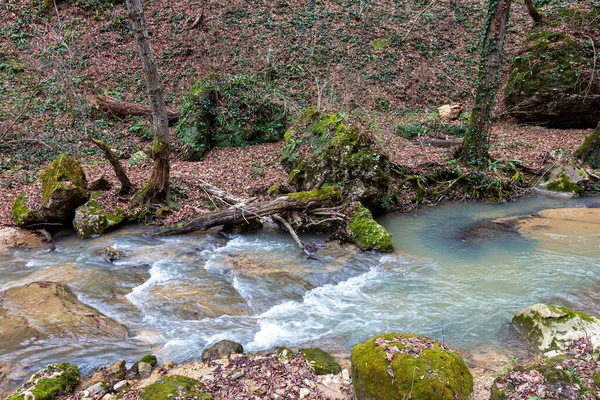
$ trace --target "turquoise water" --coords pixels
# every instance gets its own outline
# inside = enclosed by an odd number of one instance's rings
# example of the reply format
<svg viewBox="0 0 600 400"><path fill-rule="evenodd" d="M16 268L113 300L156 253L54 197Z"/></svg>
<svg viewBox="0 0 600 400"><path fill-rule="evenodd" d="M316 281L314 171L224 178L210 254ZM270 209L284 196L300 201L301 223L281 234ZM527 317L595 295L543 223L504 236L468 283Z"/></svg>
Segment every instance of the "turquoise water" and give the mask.
<svg viewBox="0 0 600 400"><path fill-rule="evenodd" d="M161 239L148 239L142 229L133 228L119 231L98 239L81 241L69 233L57 238L57 252L16 250L0 256L0 290L42 279L67 283L81 300L129 328L132 338L119 343L109 342L28 345L16 350L0 348L0 362L8 362L18 369L35 370L49 362L68 361L78 364L84 371L124 358L129 362L151 351L162 360L186 361L198 358L205 347L221 339L238 340L248 351L259 351L281 345L295 347L315 344L339 354L346 354L356 344L376 334L387 331L412 332L429 335L454 347L469 351L482 346L517 347L518 343L509 328L510 319L520 308L539 302L555 302L599 313L594 287L600 280L598 237L544 238L502 237L486 242L470 242L459 239L464 228L483 219L526 214L547 208L600 206L599 198L570 200L535 197L508 204L451 204L410 214L387 215L381 221L393 235L397 251L392 254L365 253L324 241L325 237L309 236L304 240L323 244L318 260L307 260L287 235L272 229L253 234L224 238L215 231ZM95 250L108 245L126 252L126 257L112 265L95 255Z"/></svg>

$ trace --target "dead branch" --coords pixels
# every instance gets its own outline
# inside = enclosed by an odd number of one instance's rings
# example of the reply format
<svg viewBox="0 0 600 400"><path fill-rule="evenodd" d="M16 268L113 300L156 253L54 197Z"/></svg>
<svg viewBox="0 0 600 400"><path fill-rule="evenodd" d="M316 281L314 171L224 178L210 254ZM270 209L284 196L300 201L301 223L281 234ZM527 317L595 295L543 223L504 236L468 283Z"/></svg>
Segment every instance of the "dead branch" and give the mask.
<svg viewBox="0 0 600 400"><path fill-rule="evenodd" d="M118 192L119 194L126 195L132 193L134 188L118 158L108 145L101 141L92 137L88 138L97 146L102 150L108 160L111 164L120 183L121 187Z"/></svg>
<svg viewBox="0 0 600 400"><path fill-rule="evenodd" d="M293 238L300 249L310 258L315 258L315 256L311 254L298 236L289 222L283 218L278 214L276 214L271 216L273 219L281 223L288 231Z"/></svg>
<svg viewBox="0 0 600 400"><path fill-rule="evenodd" d="M138 116L153 116L150 107L118 100L99 94L86 95L87 101L95 108L101 111L117 117ZM178 113L167 109L167 115L169 126L171 126L177 122L180 117Z"/></svg>

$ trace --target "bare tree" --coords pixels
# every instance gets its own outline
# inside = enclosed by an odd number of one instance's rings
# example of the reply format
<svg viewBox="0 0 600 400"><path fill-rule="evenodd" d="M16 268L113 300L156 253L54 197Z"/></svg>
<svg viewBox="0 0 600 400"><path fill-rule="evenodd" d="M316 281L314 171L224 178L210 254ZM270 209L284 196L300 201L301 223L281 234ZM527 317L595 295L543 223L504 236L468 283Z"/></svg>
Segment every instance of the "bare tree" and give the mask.
<svg viewBox="0 0 600 400"><path fill-rule="evenodd" d="M477 89L473 109L468 129L464 137L461 152L462 159L472 165L481 166L489 157L488 153L492 114L495 103L496 95L501 67L501 61L507 23L510 11L511 0L488 0L488 10L482 43L477 84Z"/></svg>
<svg viewBox="0 0 600 400"><path fill-rule="evenodd" d="M168 148L169 138L168 117L162 87L147 28L140 0L127 0L126 2L134 36L136 41L144 75L153 119L153 125L155 133L152 148L152 157L154 161L154 166L152 176L149 182L141 191L137 193L134 202L141 205L147 205L160 203L166 200L169 188L169 173L170 169Z"/></svg>

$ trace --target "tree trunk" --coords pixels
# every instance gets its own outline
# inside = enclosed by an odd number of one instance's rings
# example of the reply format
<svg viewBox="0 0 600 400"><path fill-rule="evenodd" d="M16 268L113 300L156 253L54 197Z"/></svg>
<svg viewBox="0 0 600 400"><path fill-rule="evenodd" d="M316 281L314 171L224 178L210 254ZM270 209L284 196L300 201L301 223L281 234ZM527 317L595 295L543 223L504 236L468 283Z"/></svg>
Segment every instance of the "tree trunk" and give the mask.
<svg viewBox="0 0 600 400"><path fill-rule="evenodd" d="M90 140L100 148L104 153L106 157L112 165L116 175L119 180L121 187L117 193L124 195L131 193L133 189L133 186L128 177L125 171L120 163L118 158L110 148L107 144L97 139L90 137Z"/></svg>
<svg viewBox="0 0 600 400"><path fill-rule="evenodd" d="M114 99L103 95L95 94L93 95L87 95L86 98L93 107L104 112L117 117L138 116L152 116L152 112L149 106L143 106L138 104L130 103ZM180 115L173 111L167 111L167 116L170 127L179 120Z"/></svg>
<svg viewBox="0 0 600 400"><path fill-rule="evenodd" d="M147 29L142 7L141 0L126 0L134 36L137 43L140 58L146 82L147 91L153 118L153 125L155 133L152 149L152 157L154 161L153 175L148 183L136 196L134 202L140 205L148 205L162 202L167 199L169 184L169 169L170 171L168 148L169 141L168 118L163 92Z"/></svg>
<svg viewBox="0 0 600 400"><path fill-rule="evenodd" d="M327 188L318 191L293 193L270 201L263 202L241 207L234 206L224 210L211 213L205 215L194 219L155 231L151 236L160 236L189 233L196 231L203 231L219 225L249 223L263 217L293 211L299 211L310 212L310 210L333 205L338 205L341 201L341 195L338 189Z"/></svg>
<svg viewBox="0 0 600 400"><path fill-rule="evenodd" d="M596 169L600 167L600 122L597 127L585 140L579 148L575 151L574 156L580 160L585 164L587 164Z"/></svg>
<svg viewBox="0 0 600 400"><path fill-rule="evenodd" d="M535 6L533 3L533 0L524 0L525 5L529 14L536 24L537 23L542 23L546 22L544 17Z"/></svg>
<svg viewBox="0 0 600 400"><path fill-rule="evenodd" d="M478 167L484 166L489 156L489 139L491 127L492 112L495 104L496 94L501 67L501 61L507 23L510 11L511 0L489 0L488 7L488 12L481 51L477 84L477 90L469 126L465 134L461 151L461 157L469 164Z"/></svg>

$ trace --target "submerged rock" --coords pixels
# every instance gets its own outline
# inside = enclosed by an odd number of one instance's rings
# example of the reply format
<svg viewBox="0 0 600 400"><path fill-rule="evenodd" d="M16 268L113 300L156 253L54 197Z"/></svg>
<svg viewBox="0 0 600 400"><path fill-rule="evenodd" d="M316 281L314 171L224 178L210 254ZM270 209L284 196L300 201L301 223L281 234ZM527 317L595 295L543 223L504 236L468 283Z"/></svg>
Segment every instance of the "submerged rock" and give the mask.
<svg viewBox="0 0 600 400"><path fill-rule="evenodd" d="M530 342L532 346L541 351L545 352L553 350L563 350L576 340L588 337L594 350L600 347L600 321L593 316L564 307L552 305L537 304L520 310L513 318L512 325L517 332Z"/></svg>
<svg viewBox="0 0 600 400"><path fill-rule="evenodd" d="M25 345L31 346L37 340L48 340L67 343L75 341L84 342L99 339L108 339L123 340L129 336L126 328L122 325L100 313L96 310L80 302L67 286L58 283L41 281L32 283L19 287L13 287L0 293L0 344L0 354L10 352Z"/></svg>
<svg viewBox="0 0 600 400"><path fill-rule="evenodd" d="M501 220L485 220L483 221L479 221L469 225L460 231L456 237L460 242L478 243L482 243L494 241L508 237L519 236L519 232L516 227L518 223L514 220L505 221Z"/></svg>
<svg viewBox="0 0 600 400"><path fill-rule="evenodd" d="M211 361L229 356L231 354L243 354L243 346L239 343L228 340L222 340L207 348L203 352L201 358L203 362Z"/></svg>
<svg viewBox="0 0 600 400"><path fill-rule="evenodd" d="M45 236L35 231L33 231L15 227L0 227L0 253L6 252L16 248L23 249L32 249L37 248L44 249L51 249L52 247L47 241Z"/></svg>
<svg viewBox="0 0 600 400"><path fill-rule="evenodd" d="M143 389L140 393L140 398L143 400L163 400L172 398L175 399L211 399L212 397L208 394L204 392L204 387L200 381L189 377L177 375L170 375L158 379L157 381Z"/></svg>
<svg viewBox="0 0 600 400"><path fill-rule="evenodd" d="M12 209L15 224L19 226L25 226L38 223L70 223L75 213L75 209L87 201L89 196L86 190L87 184L84 172L80 164L70 156L62 154L48 166L40 175L37 183L30 189L32 196L26 191L21 193L13 204Z"/></svg>
<svg viewBox="0 0 600 400"><path fill-rule="evenodd" d="M360 203L353 203L354 210L350 215L350 220L347 225L347 230L349 238L362 250L373 250L387 252L394 250L391 234L383 227L376 222L372 217L371 212Z"/></svg>
<svg viewBox="0 0 600 400"><path fill-rule="evenodd" d="M311 190L324 184L339 186L345 199L360 201L371 210L381 209L390 183L390 163L387 155L376 142L368 127L342 113L323 114L312 109L308 109L285 134L285 144L281 161L289 176L290 183L298 190Z"/></svg>
<svg viewBox="0 0 600 400"><path fill-rule="evenodd" d="M600 10L588 11L567 7L558 12L556 16L549 16L549 25L537 25L527 38L526 49L517 53L513 60L505 91L504 101L509 114L522 123L531 123L559 127L579 126L594 127L600 119L600 79L594 71L596 52L589 38L594 37L593 29L600 15ZM568 26L562 26L565 20Z"/></svg>
<svg viewBox="0 0 600 400"><path fill-rule="evenodd" d="M116 227L122 223L124 219L122 215L117 215L104 212L104 208L97 202L98 192L95 192L85 204L77 208L75 212L75 216L73 222L73 227L80 237L85 238L99 236L107 231Z"/></svg>
<svg viewBox="0 0 600 400"><path fill-rule="evenodd" d="M61 363L57 364L51 364L36 373L12 395L5 400L26 400L30 399L39 400L53 400L71 393L79 381L79 372L76 366L68 363Z"/></svg>
<svg viewBox="0 0 600 400"><path fill-rule="evenodd" d="M111 262L111 263L120 259L124 256L124 253L119 250L115 249L114 247L106 246L96 251L96 254L103 257L109 262Z"/></svg>
<svg viewBox="0 0 600 400"><path fill-rule="evenodd" d="M341 366L331 355L324 351L318 348L299 348L299 353L303 354L309 365L315 374L318 375L337 374L341 372Z"/></svg>
<svg viewBox="0 0 600 400"><path fill-rule="evenodd" d="M380 335L354 347L352 351L352 375L354 399L386 400L415 399L467 399L472 391L473 379L465 362L459 354L440 343L424 336L409 334L396 334L391 333Z"/></svg>

